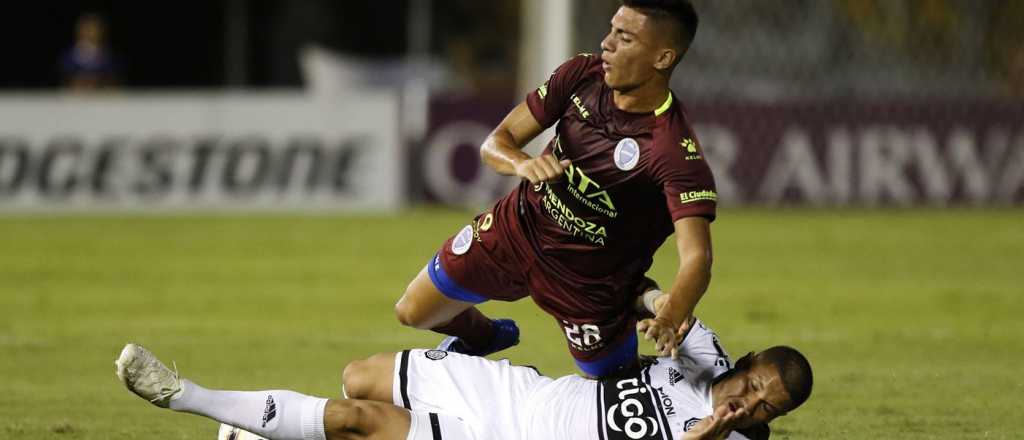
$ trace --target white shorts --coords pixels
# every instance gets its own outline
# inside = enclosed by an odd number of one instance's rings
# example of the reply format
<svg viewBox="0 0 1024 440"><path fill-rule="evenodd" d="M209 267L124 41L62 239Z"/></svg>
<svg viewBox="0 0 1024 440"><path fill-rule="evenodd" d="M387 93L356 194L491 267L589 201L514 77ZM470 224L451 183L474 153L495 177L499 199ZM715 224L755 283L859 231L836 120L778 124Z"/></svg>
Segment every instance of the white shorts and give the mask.
<svg viewBox="0 0 1024 440"><path fill-rule="evenodd" d="M512 366L507 360L496 361L437 350L404 350L396 355L393 385L393 401L396 406L404 407L414 414L409 440L523 440L529 423L530 397L537 388L553 381L549 378L541 375L531 367Z"/></svg>
<svg viewBox="0 0 1024 440"><path fill-rule="evenodd" d="M457 417L449 415L430 412L425 412L413 411L410 415L410 430L405 440L471 440L477 438L468 425Z"/></svg>

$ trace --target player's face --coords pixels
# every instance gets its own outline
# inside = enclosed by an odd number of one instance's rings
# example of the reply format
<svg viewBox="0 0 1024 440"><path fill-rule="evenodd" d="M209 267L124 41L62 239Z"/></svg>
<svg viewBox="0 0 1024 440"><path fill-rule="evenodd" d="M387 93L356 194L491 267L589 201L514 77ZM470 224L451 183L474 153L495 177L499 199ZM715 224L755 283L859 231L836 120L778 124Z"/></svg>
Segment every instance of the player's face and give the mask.
<svg viewBox="0 0 1024 440"><path fill-rule="evenodd" d="M740 429L762 423L767 423L779 416L784 415L791 407L791 401L778 371L773 365L756 363L746 373L733 376L725 385L723 396L719 401L715 403L716 408L725 405L729 405L731 410L746 409L747 416L738 423Z"/></svg>
<svg viewBox="0 0 1024 440"><path fill-rule="evenodd" d="M654 64L660 49L655 43L660 41L655 34L655 26L648 17L633 9L623 6L612 18L610 31L601 44L605 82L614 90L627 91L644 84L657 74Z"/></svg>

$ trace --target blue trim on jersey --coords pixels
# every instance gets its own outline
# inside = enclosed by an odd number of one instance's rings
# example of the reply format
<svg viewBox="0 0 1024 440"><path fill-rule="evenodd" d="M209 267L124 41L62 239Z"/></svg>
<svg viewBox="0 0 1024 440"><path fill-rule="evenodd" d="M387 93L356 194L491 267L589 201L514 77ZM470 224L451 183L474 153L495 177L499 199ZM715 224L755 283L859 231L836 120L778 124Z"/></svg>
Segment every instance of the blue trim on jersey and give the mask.
<svg viewBox="0 0 1024 440"><path fill-rule="evenodd" d="M450 299L477 304L485 302L488 298L471 291L460 286L446 274L440 264L439 255L435 254L435 256L427 265L428 274L435 287L443 294Z"/></svg>
<svg viewBox="0 0 1024 440"><path fill-rule="evenodd" d="M601 377L606 376L630 365L637 357L638 343L638 339L635 332L631 332L627 340L623 342L614 350L606 354L598 360L587 362L575 360L576 364L580 370L593 377Z"/></svg>

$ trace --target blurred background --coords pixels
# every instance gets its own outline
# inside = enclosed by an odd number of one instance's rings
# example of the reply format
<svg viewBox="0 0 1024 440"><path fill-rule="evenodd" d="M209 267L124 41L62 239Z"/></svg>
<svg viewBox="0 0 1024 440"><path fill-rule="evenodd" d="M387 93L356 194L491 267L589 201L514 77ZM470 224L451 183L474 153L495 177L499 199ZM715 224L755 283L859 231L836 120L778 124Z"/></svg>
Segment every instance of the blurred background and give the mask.
<svg viewBox="0 0 1024 440"><path fill-rule="evenodd" d="M597 51L618 3L611 0L222 0L171 2L38 0L5 3L0 9L0 376L0 439L214 438L216 423L154 410L120 388L110 363L126 341L139 341L179 366L184 376L209 386L245 389L287 388L336 397L342 365L375 352L436 345L440 335L401 327L391 309L409 281L447 239L516 183L480 165L477 147L503 116L571 55ZM773 438L1018 439L1024 355L1024 0L693 0L701 20L695 43L671 79L715 173L721 210L714 224L715 276L696 313L718 332L733 357L783 342L800 348L815 365L815 392L806 407L773 423ZM515 318L523 330L521 346L499 354L555 376L575 372L559 326L529 301L483 304L489 316ZM649 276L668 286L678 267L672 239L658 253ZM535 154L551 136L544 133L528 148Z"/></svg>
<svg viewBox="0 0 1024 440"><path fill-rule="evenodd" d="M596 52L618 3L612 0L380 1L373 2L224 0L160 7L124 1L36 2L8 5L0 42L6 61L0 72L0 189L2 210L127 209L183 209L240 206L253 209L391 210L419 202L480 206L503 194L513 182L482 170L474 149L505 113L573 53ZM723 204L874 205L1019 204L1024 198L1024 30L1022 2L949 0L694 1L702 18L696 42L674 76L672 86L686 104L715 172ZM549 137L543 134L530 150L535 152Z"/></svg>

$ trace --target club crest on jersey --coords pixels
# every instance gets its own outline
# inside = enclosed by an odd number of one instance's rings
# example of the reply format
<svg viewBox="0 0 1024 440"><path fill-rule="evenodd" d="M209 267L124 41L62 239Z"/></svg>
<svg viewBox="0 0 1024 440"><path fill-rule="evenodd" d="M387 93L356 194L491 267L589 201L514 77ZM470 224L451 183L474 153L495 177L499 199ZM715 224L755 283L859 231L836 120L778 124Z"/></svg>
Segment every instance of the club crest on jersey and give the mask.
<svg viewBox="0 0 1024 440"><path fill-rule="evenodd" d="M638 163L640 155L640 150L637 142L634 139L626 137L619 141L614 151L614 161L617 167L624 171L632 170Z"/></svg>
<svg viewBox="0 0 1024 440"><path fill-rule="evenodd" d="M429 350L424 353L425 357L429 359L434 361L443 359L449 354L445 351L439 350Z"/></svg>
<svg viewBox="0 0 1024 440"><path fill-rule="evenodd" d="M463 228L460 231L452 241L451 250L456 255L463 255L469 250L472 244L474 232L472 225L468 225Z"/></svg>

